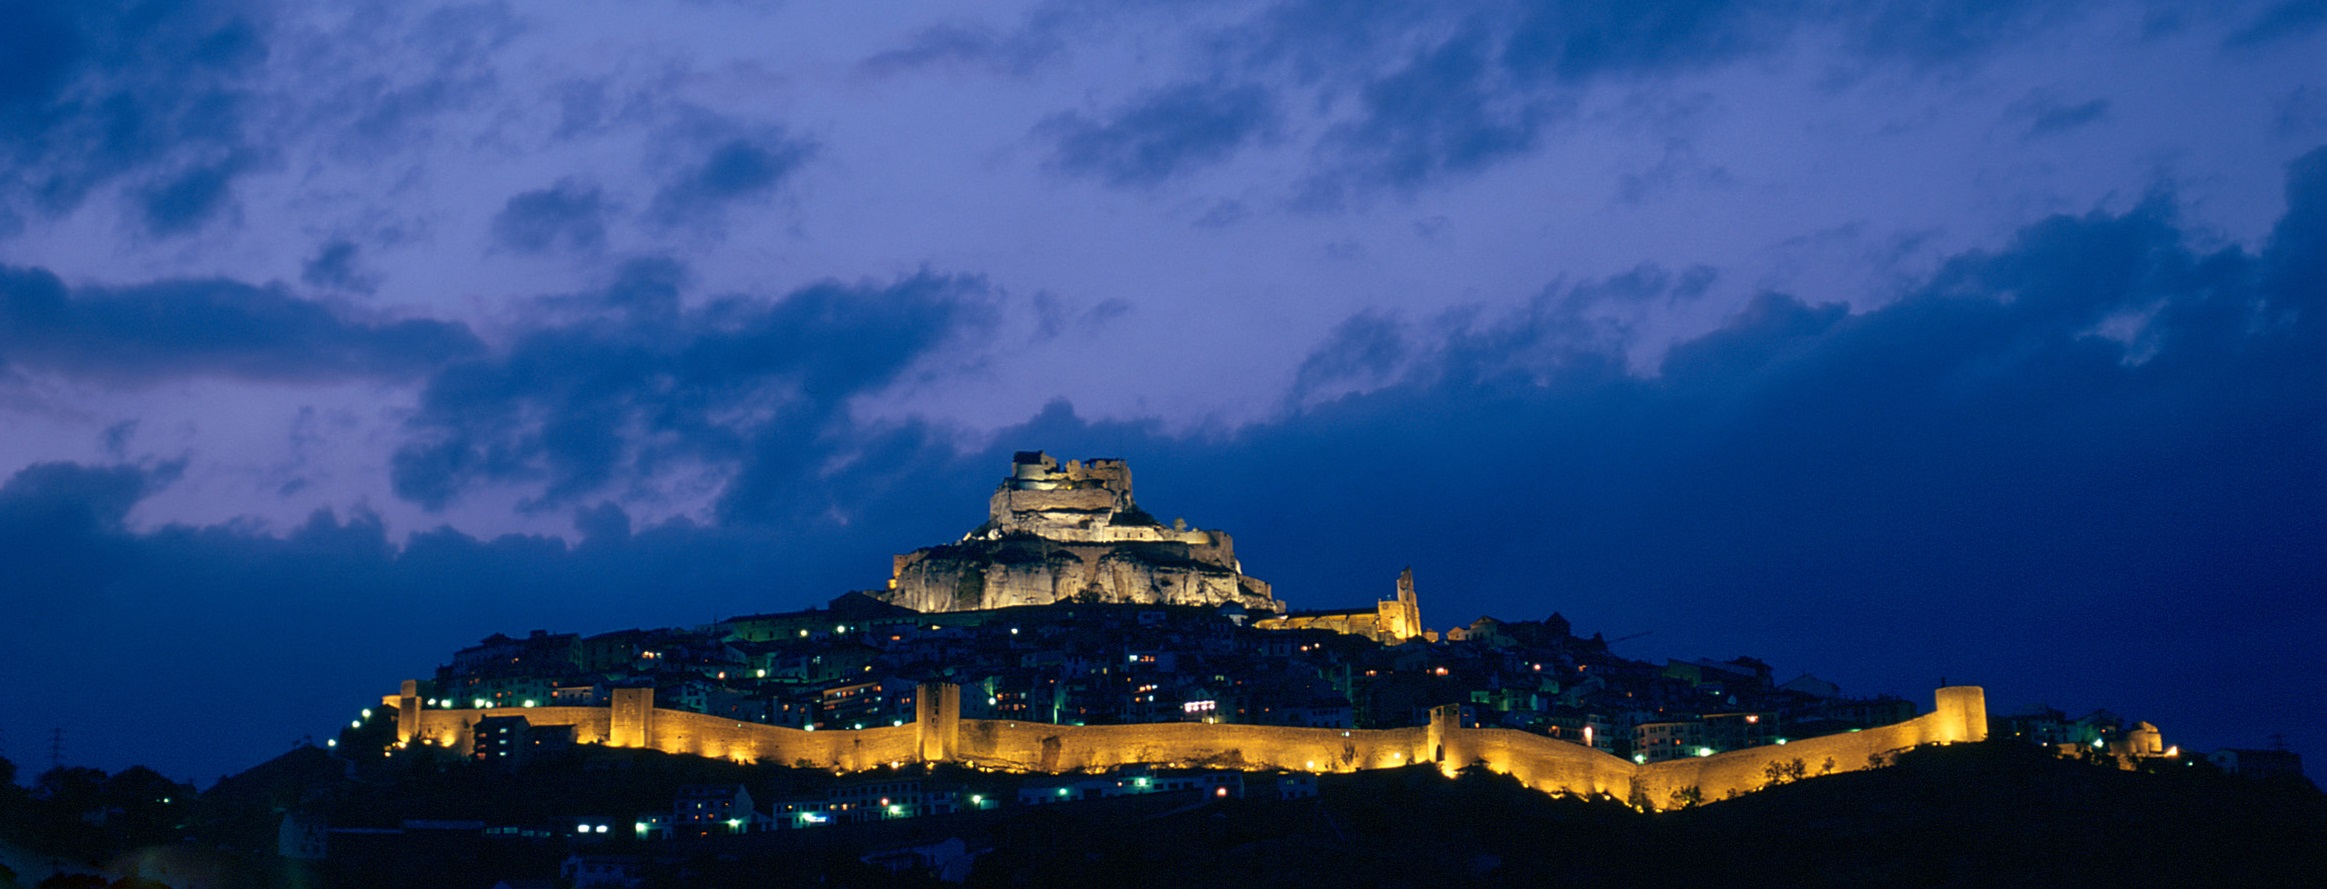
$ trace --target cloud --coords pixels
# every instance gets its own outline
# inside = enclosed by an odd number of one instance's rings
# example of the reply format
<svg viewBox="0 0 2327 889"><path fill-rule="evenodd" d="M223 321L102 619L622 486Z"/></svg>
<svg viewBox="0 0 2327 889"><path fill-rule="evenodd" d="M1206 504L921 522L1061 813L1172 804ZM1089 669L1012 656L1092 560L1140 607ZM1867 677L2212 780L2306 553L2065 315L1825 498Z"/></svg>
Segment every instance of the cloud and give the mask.
<svg viewBox="0 0 2327 889"><path fill-rule="evenodd" d="M493 237L500 246L520 253L539 254L560 248L578 253L595 254L604 248L606 203L600 188L568 177L549 188L523 192L509 198L492 222Z"/></svg>
<svg viewBox="0 0 2327 889"><path fill-rule="evenodd" d="M1053 143L1052 168L1128 188L1147 188L1194 168L1226 160L1258 134L1281 133L1312 148L1313 172L1296 183L1295 205L1329 210L1372 191L1404 192L1466 177L1540 149L1548 127L1567 119L1593 89L1654 89L1672 78L1793 51L1811 39L1843 48L1835 76L1846 80L1883 66L1938 70L1978 63L2003 45L2079 15L2079 4L2041 0L1980 4L1901 4L1834 0L1827 2L1741 3L1724 0L1592 0L1558 3L1509 2L1456 6L1287 0L1255 5L1241 15L1226 11L1185 38L1194 74L1130 97L1107 115L1070 110L1050 116L1037 131ZM1101 16L1036 16L1010 36L967 25L921 33L906 47L879 56L890 71L957 58L981 58L1039 28L1054 42L1123 25L1118 19L1174 15L1169 5Z"/></svg>
<svg viewBox="0 0 2327 889"><path fill-rule="evenodd" d="M1837 6L1807 5L1798 8L1806 20L1833 13L1839 16L1852 46L1869 63L1897 62L1930 69L1955 66L1978 60L2011 41L2040 32L2083 11L2078 0L2002 0L1986 3L1902 3L1882 2L1844 3Z"/></svg>
<svg viewBox="0 0 2327 889"><path fill-rule="evenodd" d="M280 77L306 81L303 89L275 96L291 132L319 135L325 147L340 160L375 161L438 136L431 126L458 112L488 104L501 84L495 60L527 28L506 3L454 3L424 7L414 4L376 4L346 19L336 31L302 34ZM367 66L355 60L388 59L387 65Z"/></svg>
<svg viewBox="0 0 2327 889"><path fill-rule="evenodd" d="M1504 73L1490 64L1491 48L1485 35L1470 32L1418 53L1399 70L1365 84L1361 92L1363 113L1358 120L1336 128L1328 140L1357 177L1408 189L1453 173L1468 173L1531 148L1554 107L1542 96L1506 87Z"/></svg>
<svg viewBox="0 0 2327 889"><path fill-rule="evenodd" d="M2105 98L2097 98L2082 103L2068 104L2046 92L2038 91L2008 107L2005 112L2007 117L2026 126L2022 138L2031 140L2060 134L2109 120L2112 102Z"/></svg>
<svg viewBox="0 0 2327 889"><path fill-rule="evenodd" d="M1151 186L1227 160L1247 144L1265 137L1276 125L1278 115L1273 97L1264 88L1252 84L1187 83L1137 96L1099 121L1072 112L1048 117L1034 131L1053 143L1052 167L1069 174L1093 177L1117 186Z"/></svg>
<svg viewBox="0 0 2327 889"><path fill-rule="evenodd" d="M1724 167L1703 160L1692 145L1685 140L1667 139L1661 156L1654 165L1644 170L1626 173L1618 181L1618 198L1627 204L1639 204L1653 197L1673 191L1678 186L1685 184L1707 189L1733 186L1737 182Z"/></svg>
<svg viewBox="0 0 2327 889"><path fill-rule="evenodd" d="M1364 312L1343 320L1299 366L1288 399L1295 405L1310 403L1323 395L1340 396L1353 389L1375 389L1392 382L1410 354L1406 333L1395 317L1375 312Z"/></svg>
<svg viewBox="0 0 2327 889"><path fill-rule="evenodd" d="M0 693L13 736L22 725L63 728L75 763L144 764L203 781L256 764L302 736L328 733L327 713L351 715L404 677L426 677L440 658L498 628L519 632L534 625L602 632L639 623L680 624L775 604L816 605L842 588L878 583L886 569L885 555L820 534L787 536L760 529L724 529L678 522L631 529L618 506L578 512L575 524L591 532L577 545L540 537L477 538L448 529L426 530L398 544L375 515L320 513L278 534L236 524L129 529L122 515L164 481L152 468L54 463L28 467L0 485L0 549L11 556L0 586L12 619L0 623L0 660L14 676L74 676L74 682L10 683ZM221 700L246 703L247 716L228 728L188 734L183 729L214 717ZM648 588L671 607L651 616L633 611ZM842 570L797 572L786 564L820 558ZM91 688L137 689L133 707ZM770 583L803 588L769 599ZM252 691L255 676L271 677L263 691Z"/></svg>
<svg viewBox="0 0 2327 889"><path fill-rule="evenodd" d="M0 266L0 360L20 369L61 373L133 386L188 375L288 381L415 377L445 362L479 352L481 345L464 325L436 320L375 318L338 303L298 298L277 287L260 287L225 279L173 279L122 287L69 287L46 269Z"/></svg>
<svg viewBox="0 0 2327 889"><path fill-rule="evenodd" d="M1526 4L1502 52L1504 63L1522 79L1582 83L1604 77L1637 74L1658 74L1709 67L1770 46L1789 17L1800 14L1795 5L1689 0L1652 0L1645 2L1598 0L1594 2Z"/></svg>
<svg viewBox="0 0 2327 889"><path fill-rule="evenodd" d="M1004 34L977 22L947 22L916 30L901 47L873 54L858 65L863 73L878 77L894 76L932 68L975 68L1013 76L1024 76L1058 55L1062 43L1044 27L1027 27Z"/></svg>
<svg viewBox="0 0 2327 889"><path fill-rule="evenodd" d="M549 316L524 330L504 353L447 367L428 382L409 442L397 452L392 479L398 496L434 509L448 505L473 483L520 483L538 488L537 506L561 505L619 483L640 483L671 467L707 462L737 472L727 497L739 514L754 512L752 492L817 465L812 445L837 420L847 400L890 384L903 369L955 335L992 317L986 286L980 279L923 273L887 284L827 282L771 299L725 295L682 309L683 270L667 260L633 261L602 291L542 302Z"/></svg>
<svg viewBox="0 0 2327 889"><path fill-rule="evenodd" d="M668 225L715 220L732 203L768 196L815 153L815 145L810 139L790 137L779 127L765 136L726 138L710 148L699 162L689 165L664 182L653 198L650 215Z"/></svg>
<svg viewBox="0 0 2327 889"><path fill-rule="evenodd" d="M214 216L257 151L245 130L252 103L249 81L268 55L263 23L240 3L109 4L35 0L0 6L0 159L0 215L70 213L98 188L117 182L131 184L141 218L152 233L166 235L191 231Z"/></svg>
<svg viewBox="0 0 2327 889"><path fill-rule="evenodd" d="M2309 35L2327 24L2327 0L2282 0L2268 8L2243 27L2224 38L2225 48L2242 52Z"/></svg>
<svg viewBox="0 0 2327 889"><path fill-rule="evenodd" d="M320 248L317 253L302 265L301 282L321 289L363 293L371 293L380 282L377 275L364 271L359 265L361 248L353 242L343 238L330 240Z"/></svg>

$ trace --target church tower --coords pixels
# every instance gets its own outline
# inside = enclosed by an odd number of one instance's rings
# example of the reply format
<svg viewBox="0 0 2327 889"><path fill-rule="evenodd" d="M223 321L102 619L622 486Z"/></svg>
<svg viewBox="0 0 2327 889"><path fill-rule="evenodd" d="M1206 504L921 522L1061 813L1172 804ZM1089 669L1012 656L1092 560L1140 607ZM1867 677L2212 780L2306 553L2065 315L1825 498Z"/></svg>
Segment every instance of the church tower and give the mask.
<svg viewBox="0 0 2327 889"><path fill-rule="evenodd" d="M1377 626L1383 642L1393 644L1422 635L1423 631L1411 567L1406 567L1398 579L1395 599L1377 602Z"/></svg>

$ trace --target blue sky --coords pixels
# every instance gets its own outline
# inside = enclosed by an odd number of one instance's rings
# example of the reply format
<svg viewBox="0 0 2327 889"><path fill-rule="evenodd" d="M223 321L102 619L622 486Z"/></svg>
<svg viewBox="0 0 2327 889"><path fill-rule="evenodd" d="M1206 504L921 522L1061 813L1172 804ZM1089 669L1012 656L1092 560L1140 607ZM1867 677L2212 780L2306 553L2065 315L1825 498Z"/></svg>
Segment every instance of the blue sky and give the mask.
<svg viewBox="0 0 2327 889"><path fill-rule="evenodd" d="M50 727L65 727L74 759L207 779L266 757L490 632L538 627L589 632L807 606L884 580L888 556L971 528L1010 450L1130 457L1151 510L1236 533L1247 567L1299 606L1365 602L1413 564L1432 625L1561 612L1643 657L1750 654L1866 692L1924 696L1940 676L1987 685L1993 705L2110 706L2190 746L2327 745L2310 680L2327 669L2327 181L2327 3L1496 3L1467 5L1229 2L824 5L694 1L652 3L10 3L0 6L0 589L0 753L33 762ZM215 701L262 708L243 724L187 736Z"/></svg>

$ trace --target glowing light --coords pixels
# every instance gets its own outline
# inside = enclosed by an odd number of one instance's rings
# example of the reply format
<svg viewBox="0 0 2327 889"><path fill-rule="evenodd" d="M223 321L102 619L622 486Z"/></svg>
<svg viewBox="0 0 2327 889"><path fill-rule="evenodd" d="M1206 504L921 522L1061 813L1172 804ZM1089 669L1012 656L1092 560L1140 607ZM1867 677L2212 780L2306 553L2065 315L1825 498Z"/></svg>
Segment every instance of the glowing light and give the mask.
<svg viewBox="0 0 2327 889"><path fill-rule="evenodd" d="M1647 758L1645 754L1635 754L1633 758L1637 764L1644 764L1647 762Z"/></svg>
<svg viewBox="0 0 2327 889"><path fill-rule="evenodd" d="M361 718L368 719L372 717L373 711L368 708L360 710L360 714Z"/></svg>
<svg viewBox="0 0 2327 889"><path fill-rule="evenodd" d="M768 672L764 669L756 669L756 678L765 678Z"/></svg>
<svg viewBox="0 0 2327 889"><path fill-rule="evenodd" d="M969 799L973 805L981 805L984 800L983 796L978 794L972 794Z"/></svg>
<svg viewBox="0 0 2327 889"><path fill-rule="evenodd" d="M1694 755L1701 757L1708 757L1713 755L1714 751L1708 747L1697 747Z"/></svg>
<svg viewBox="0 0 2327 889"><path fill-rule="evenodd" d="M337 739L327 739L327 747L336 747L337 743Z"/></svg>
<svg viewBox="0 0 2327 889"><path fill-rule="evenodd" d="M533 708L537 706L537 701L533 699L527 699L522 702L523 707L528 708Z"/></svg>
<svg viewBox="0 0 2327 889"><path fill-rule="evenodd" d="M1788 739L1781 737L1775 739L1774 743L1778 745L1784 745L1788 743Z"/></svg>
<svg viewBox="0 0 2327 889"><path fill-rule="evenodd" d="M1215 796L1225 798L1228 794L1228 788L1222 786L1215 789Z"/></svg>
<svg viewBox="0 0 2327 889"><path fill-rule="evenodd" d="M1070 792L1069 788L1062 787L1058 789L1058 795L1063 796L1067 796Z"/></svg>
<svg viewBox="0 0 2327 889"><path fill-rule="evenodd" d="M351 728L360 729L363 724L359 721L351 721Z"/></svg>

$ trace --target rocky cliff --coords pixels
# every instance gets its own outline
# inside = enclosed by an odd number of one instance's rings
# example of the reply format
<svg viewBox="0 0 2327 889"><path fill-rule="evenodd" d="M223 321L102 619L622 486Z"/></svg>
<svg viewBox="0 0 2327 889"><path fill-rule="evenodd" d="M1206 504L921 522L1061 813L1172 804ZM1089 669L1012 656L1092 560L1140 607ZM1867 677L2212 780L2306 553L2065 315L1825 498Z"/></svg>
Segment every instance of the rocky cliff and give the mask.
<svg viewBox="0 0 2327 889"><path fill-rule="evenodd" d="M1020 452L990 501L989 520L954 544L926 548L895 557L889 590L876 595L891 603L924 611L956 611L1080 601L1218 606L1234 603L1254 612L1281 612L1266 583L1243 574L1228 533L1163 525L1138 507L1132 497L1130 470L1122 460L1058 461L1040 452Z"/></svg>

